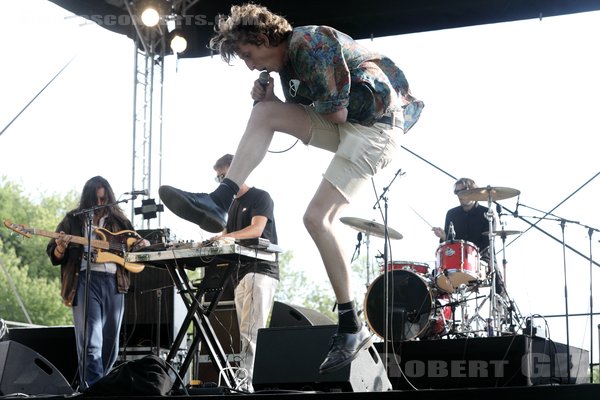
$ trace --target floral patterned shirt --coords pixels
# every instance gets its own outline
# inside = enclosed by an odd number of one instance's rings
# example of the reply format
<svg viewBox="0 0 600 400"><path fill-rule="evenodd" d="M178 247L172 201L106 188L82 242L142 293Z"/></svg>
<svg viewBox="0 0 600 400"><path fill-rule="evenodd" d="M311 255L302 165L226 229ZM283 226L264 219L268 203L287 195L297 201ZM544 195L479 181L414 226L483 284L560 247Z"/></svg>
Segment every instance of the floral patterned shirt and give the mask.
<svg viewBox="0 0 600 400"><path fill-rule="evenodd" d="M279 73L286 101L304 104L313 104L317 112L325 114L332 113L344 108L348 109L348 121L371 125L382 113L398 109L398 95L407 95L409 91L408 83L402 71L388 58L380 54L370 51L347 35L328 26L305 26L294 28L289 38L289 60Z"/></svg>

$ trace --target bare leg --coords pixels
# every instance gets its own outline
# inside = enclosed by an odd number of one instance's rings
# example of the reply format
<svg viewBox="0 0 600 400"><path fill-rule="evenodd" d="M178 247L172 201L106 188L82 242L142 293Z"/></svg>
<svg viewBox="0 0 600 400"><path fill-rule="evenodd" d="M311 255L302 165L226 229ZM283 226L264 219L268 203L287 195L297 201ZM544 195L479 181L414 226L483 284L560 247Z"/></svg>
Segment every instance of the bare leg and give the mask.
<svg viewBox="0 0 600 400"><path fill-rule="evenodd" d="M227 178L239 185L245 182L250 173L258 166L265 156L275 131L287 133L308 144L310 137L310 120L303 107L295 104L277 102L260 102L255 105L250 116L246 129L239 143L232 163L228 171Z"/></svg>
<svg viewBox="0 0 600 400"><path fill-rule="evenodd" d="M350 281L349 262L334 232L339 222L337 217L348 204L344 196L327 180L323 179L308 207L304 217L304 223L319 251L332 286L338 303L346 303L353 300Z"/></svg>

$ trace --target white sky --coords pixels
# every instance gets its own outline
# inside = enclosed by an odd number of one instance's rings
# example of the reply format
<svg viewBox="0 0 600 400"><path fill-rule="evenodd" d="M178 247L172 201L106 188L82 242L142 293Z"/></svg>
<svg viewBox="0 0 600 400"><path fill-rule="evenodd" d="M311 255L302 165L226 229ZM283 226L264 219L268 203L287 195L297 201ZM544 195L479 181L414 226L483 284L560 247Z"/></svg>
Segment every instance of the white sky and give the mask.
<svg viewBox="0 0 600 400"><path fill-rule="evenodd" d="M374 39L365 44L390 56L405 71L415 95L427 103L420 122L402 140L402 145L456 177L470 176L481 185L512 187L521 191L520 203L547 212L600 171L596 136L599 132L600 55L595 44L600 34L600 12ZM75 18L65 18L69 13L44 0L0 1L3 59L0 65L0 130L4 127L73 56L75 60L21 116L0 137L0 174L22 183L31 195L81 189L87 179L98 174L108 178L117 194L131 190L133 41ZM162 183L193 191L210 191L215 187L212 166L217 158L228 152L233 153L251 109L250 88L257 74L240 65L229 67L218 58L174 60L171 56L165 63L165 96ZM410 209L414 209L435 227L443 224L446 210L458 204L452 192L453 180L401 148L394 162L376 177L373 184L379 194L400 167L406 174L394 182L389 193L389 225L405 237L392 243L392 259L427 262L433 269L438 242L427 224ZM302 215L330 159L330 153L298 144L286 154L269 154L247 183L269 190L275 201L280 246L294 253L293 265L320 282L326 279L320 258L302 225ZM506 248L508 290L523 315L565 313L562 245L533 229ZM553 212L556 216L600 229L600 217L595 206L600 193L600 181L596 178ZM590 262L568 250L566 255L569 313L589 313ZM160 222L181 240L200 240L211 235L165 211ZM343 215L383 221L373 207L375 199L370 183ZM570 318L570 345L590 349L590 321L586 316ZM568 222L565 231L566 243L588 256L590 249L587 227ZM549 318L550 338L566 343L564 318ZM349 254L355 249L357 232L347 227L342 238ZM540 221L539 226L560 240L561 232L558 221ZM525 230L528 224L509 216L503 218L506 230ZM292 139L279 134L271 148L284 149L293 143ZM370 255L383 251L382 239L371 238ZM599 261L599 232L592 236L591 251ZM518 214L531 217L544 215L521 205ZM597 317L594 321L594 359L598 360ZM600 288L598 267L594 266L594 293ZM513 211L516 197L500 202ZM157 197L158 177L153 177L152 196ZM600 311L600 303L595 298L594 311ZM368 283L354 282L359 289Z"/></svg>

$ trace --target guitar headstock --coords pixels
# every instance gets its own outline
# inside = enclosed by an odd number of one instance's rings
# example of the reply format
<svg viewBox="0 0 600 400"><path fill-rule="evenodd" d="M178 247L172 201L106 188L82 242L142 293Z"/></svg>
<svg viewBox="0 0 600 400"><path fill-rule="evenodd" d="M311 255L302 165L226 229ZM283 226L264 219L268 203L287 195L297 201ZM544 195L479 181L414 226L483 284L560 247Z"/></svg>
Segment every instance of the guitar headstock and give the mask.
<svg viewBox="0 0 600 400"><path fill-rule="evenodd" d="M15 232L28 238L32 238L31 237L32 230L25 225L21 224L16 224L9 220L5 220L4 225L9 229Z"/></svg>

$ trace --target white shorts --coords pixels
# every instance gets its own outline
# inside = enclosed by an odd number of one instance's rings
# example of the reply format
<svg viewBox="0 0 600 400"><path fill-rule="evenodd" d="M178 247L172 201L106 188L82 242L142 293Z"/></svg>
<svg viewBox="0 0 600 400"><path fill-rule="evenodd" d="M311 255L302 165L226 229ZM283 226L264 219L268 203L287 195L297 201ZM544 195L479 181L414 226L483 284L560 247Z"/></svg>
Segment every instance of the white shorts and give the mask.
<svg viewBox="0 0 600 400"><path fill-rule="evenodd" d="M368 179L381 169L388 165L396 151L399 138L402 134L402 129L385 124L377 123L369 127L354 123L337 124L328 120L318 113L310 106L303 106L311 120L311 138L308 144L335 153L333 158L323 177L337 188L348 201Z"/></svg>

